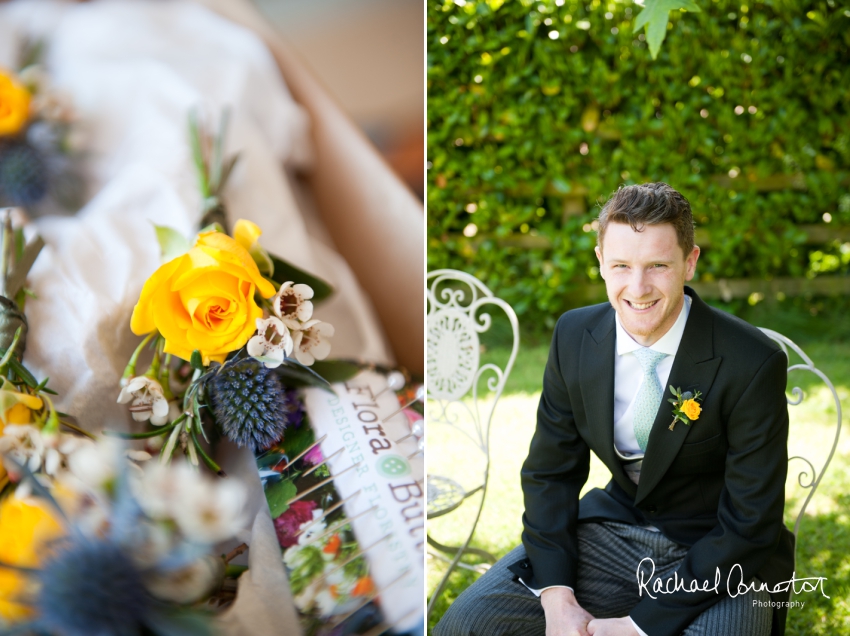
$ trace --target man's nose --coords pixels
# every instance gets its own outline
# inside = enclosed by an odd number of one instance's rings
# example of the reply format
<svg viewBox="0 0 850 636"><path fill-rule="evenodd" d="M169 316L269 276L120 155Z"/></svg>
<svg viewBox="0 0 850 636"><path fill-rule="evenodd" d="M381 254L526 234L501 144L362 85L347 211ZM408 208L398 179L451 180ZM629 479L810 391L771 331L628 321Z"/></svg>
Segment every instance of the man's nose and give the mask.
<svg viewBox="0 0 850 636"><path fill-rule="evenodd" d="M646 272L641 268L633 268L627 289L627 291L633 300L639 300L650 294L652 288L648 280Z"/></svg>

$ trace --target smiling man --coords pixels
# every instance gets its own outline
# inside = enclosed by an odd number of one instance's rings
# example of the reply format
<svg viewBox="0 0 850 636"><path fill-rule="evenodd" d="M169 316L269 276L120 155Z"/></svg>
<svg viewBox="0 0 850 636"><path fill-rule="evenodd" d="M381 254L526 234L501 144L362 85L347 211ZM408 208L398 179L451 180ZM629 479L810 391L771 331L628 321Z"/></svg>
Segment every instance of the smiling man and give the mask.
<svg viewBox="0 0 850 636"><path fill-rule="evenodd" d="M786 611L771 609L772 603L787 601L787 594L764 591L792 578L793 537L783 524L788 428L785 354L757 329L704 303L685 283L693 278L699 256L689 201L665 183L649 183L620 188L600 210L597 255L610 302L566 312L556 326L544 378L535 434L521 474L525 505L522 544L493 567L455 601L433 633L437 636L613 636L782 635ZM591 450L612 471L609 484L579 497L588 476ZM738 595L737 581L750 585Z"/></svg>

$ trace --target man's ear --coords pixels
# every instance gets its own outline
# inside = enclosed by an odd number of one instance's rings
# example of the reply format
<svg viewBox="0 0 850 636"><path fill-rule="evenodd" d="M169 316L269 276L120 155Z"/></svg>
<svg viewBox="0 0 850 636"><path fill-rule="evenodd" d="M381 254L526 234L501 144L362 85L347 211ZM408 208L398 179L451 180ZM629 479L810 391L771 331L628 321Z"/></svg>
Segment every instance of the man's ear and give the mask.
<svg viewBox="0 0 850 636"><path fill-rule="evenodd" d="M603 266L604 261L602 252L600 247L597 245L595 248L595 253L600 265L599 269L601 277L605 279L604 267Z"/></svg>
<svg viewBox="0 0 850 636"><path fill-rule="evenodd" d="M686 259L686 274L685 281L691 281L695 274L696 265L700 254L700 247L695 245L690 253Z"/></svg>

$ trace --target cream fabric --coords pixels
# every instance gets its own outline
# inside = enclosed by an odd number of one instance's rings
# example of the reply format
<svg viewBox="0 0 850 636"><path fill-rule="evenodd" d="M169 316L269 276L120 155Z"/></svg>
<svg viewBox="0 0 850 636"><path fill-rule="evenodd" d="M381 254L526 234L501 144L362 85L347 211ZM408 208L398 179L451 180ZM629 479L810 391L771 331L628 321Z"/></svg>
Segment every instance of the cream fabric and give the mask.
<svg viewBox="0 0 850 636"><path fill-rule="evenodd" d="M191 2L98 2L75 4L41 1L0 4L0 65L12 68L17 45L25 35L46 37L48 45L46 61L56 86L69 93L79 113L78 144L85 149L90 200L75 217L41 218L32 224L48 243L29 276L37 297L26 304L30 333L25 361L38 378L50 376L50 386L59 392L57 408L77 416L90 431L129 426L126 408L115 403L122 368L139 339L129 331L129 318L145 280L160 264L152 223L170 226L189 236L196 230L201 202L187 144L187 114L193 107L216 117L224 106L232 107L227 149L241 154L225 196L232 224L238 217L255 221L264 231L261 242L272 252L334 284L338 295L318 307L315 316L336 326L332 355L389 363L390 356L370 302L360 290L348 266L322 236L320 223L297 201L282 166L309 167L309 117L290 97L270 53L253 33ZM227 633L260 635L298 632L270 518L250 454L232 451L222 460L230 477L249 483L252 525L246 529L252 572L242 583L238 600L222 623Z"/></svg>

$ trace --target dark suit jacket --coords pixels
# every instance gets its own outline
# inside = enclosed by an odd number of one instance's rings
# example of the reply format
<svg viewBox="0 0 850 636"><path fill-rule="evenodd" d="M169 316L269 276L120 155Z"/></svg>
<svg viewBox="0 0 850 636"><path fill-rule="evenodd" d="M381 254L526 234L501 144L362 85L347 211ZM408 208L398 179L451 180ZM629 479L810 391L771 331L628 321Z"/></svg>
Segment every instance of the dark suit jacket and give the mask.
<svg viewBox="0 0 850 636"><path fill-rule="evenodd" d="M656 527L669 539L690 548L677 574L687 584L694 580L714 583L717 566L722 574L719 592L658 594L656 601L645 595L629 615L650 636L678 636L698 615L725 596L727 575L734 564L740 564L745 582L755 576L771 585L790 579L793 571L793 535L783 526L784 490L787 468L788 411L785 393L787 357L775 343L751 325L705 304L691 288L684 288L693 300L686 326L667 384L703 394L701 415L688 426L679 421L672 432L668 428L673 418L668 386L652 428L638 487L627 477L614 451L613 428L615 312L608 302L564 313L556 326L544 377L537 426L521 475L525 506L523 542L529 558L510 569L534 589L560 584L575 587L577 571L577 524L582 521L612 520ZM613 477L604 490L595 488L579 501L579 494L587 479L591 450L608 466ZM783 634L785 611L774 615L774 634ZM788 600L785 594L775 596L773 600Z"/></svg>

